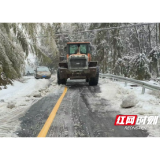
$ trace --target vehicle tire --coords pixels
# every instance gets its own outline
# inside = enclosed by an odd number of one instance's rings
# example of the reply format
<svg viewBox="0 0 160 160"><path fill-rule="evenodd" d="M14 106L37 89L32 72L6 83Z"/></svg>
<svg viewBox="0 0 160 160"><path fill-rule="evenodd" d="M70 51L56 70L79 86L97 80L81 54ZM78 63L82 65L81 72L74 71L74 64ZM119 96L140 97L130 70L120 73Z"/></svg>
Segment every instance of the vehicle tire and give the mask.
<svg viewBox="0 0 160 160"><path fill-rule="evenodd" d="M89 84L90 86L94 86L98 84L99 78L99 67L97 66L96 72L96 76L91 78L90 77Z"/></svg>
<svg viewBox="0 0 160 160"><path fill-rule="evenodd" d="M57 71L57 81L58 85L62 84L66 85L66 81L68 80L64 79L60 79L60 77L59 68Z"/></svg>
<svg viewBox="0 0 160 160"><path fill-rule="evenodd" d="M89 82L89 79L87 77L86 82Z"/></svg>
<svg viewBox="0 0 160 160"><path fill-rule="evenodd" d="M66 79L62 79L61 82L61 84L66 85L66 81L68 81Z"/></svg>
<svg viewBox="0 0 160 160"><path fill-rule="evenodd" d="M60 85L61 83L60 77L59 70L57 70L57 84Z"/></svg>

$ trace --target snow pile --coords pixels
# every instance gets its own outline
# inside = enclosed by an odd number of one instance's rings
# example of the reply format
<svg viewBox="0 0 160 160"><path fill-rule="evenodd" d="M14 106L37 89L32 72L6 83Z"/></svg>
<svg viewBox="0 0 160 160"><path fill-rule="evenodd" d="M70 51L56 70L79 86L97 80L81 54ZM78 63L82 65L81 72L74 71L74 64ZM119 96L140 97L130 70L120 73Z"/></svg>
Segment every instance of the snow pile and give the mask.
<svg viewBox="0 0 160 160"><path fill-rule="evenodd" d="M153 80L151 80L147 82L145 81L143 82L154 85L158 85L159 87L160 83Z"/></svg>
<svg viewBox="0 0 160 160"><path fill-rule="evenodd" d="M8 89L6 89L0 90L0 137L16 137L15 131L19 129L20 125L20 123L19 118L25 114L32 104L38 101L41 97L41 96L45 96L53 91L55 87L59 87L56 84L56 80L55 76L56 75L52 76L50 80L43 79L39 79L37 80L33 77L29 76L25 77L19 81L14 81L14 86L8 85ZM40 96L35 96L37 94Z"/></svg>
<svg viewBox="0 0 160 160"><path fill-rule="evenodd" d="M111 106L106 106L106 111L111 109L115 111L119 111L121 114L130 115L134 114L132 115L155 116L159 116L159 119L157 125L149 126L147 124L147 128L150 134L151 135L160 137L160 92L157 92L146 89L144 94L145 95L141 94L142 90L142 87L138 86L136 87L130 86L133 84L128 83L126 87L125 88L124 82L116 81L112 81L108 79L100 79L99 84L100 82L101 93L97 94L101 97L106 99L110 101ZM128 97L130 95L137 95L132 97L136 98L137 97L138 102L134 107L128 108L123 108L121 107L122 101L126 98L124 97Z"/></svg>
<svg viewBox="0 0 160 160"><path fill-rule="evenodd" d="M147 92L152 95L153 95L157 98L160 99L160 91L149 91L151 92Z"/></svg>
<svg viewBox="0 0 160 160"><path fill-rule="evenodd" d="M122 100L122 102L121 107L126 108L130 107L134 107L138 102L138 100L136 96L137 95L131 94L129 95Z"/></svg>
<svg viewBox="0 0 160 160"><path fill-rule="evenodd" d="M9 88L5 90L1 90L0 93L0 99L2 99L8 102L9 101L13 101L17 99L20 101L23 101L23 98L21 97L27 97L25 96L31 95L40 90L41 89L47 88L49 84L49 80L41 79L37 80L32 76L26 76L26 78L25 76L21 82L17 81L14 81L14 85L13 86L9 85L7 85L7 88ZM19 98L20 97L22 98Z"/></svg>

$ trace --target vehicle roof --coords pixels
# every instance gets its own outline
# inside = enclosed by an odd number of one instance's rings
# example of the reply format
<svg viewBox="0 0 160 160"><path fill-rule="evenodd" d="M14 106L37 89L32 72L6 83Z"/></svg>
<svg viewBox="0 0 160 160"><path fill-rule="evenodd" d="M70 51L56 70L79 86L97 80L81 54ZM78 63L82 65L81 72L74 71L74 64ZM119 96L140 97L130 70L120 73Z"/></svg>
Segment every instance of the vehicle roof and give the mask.
<svg viewBox="0 0 160 160"><path fill-rule="evenodd" d="M67 42L67 44L84 44L85 43L90 44L90 42Z"/></svg>

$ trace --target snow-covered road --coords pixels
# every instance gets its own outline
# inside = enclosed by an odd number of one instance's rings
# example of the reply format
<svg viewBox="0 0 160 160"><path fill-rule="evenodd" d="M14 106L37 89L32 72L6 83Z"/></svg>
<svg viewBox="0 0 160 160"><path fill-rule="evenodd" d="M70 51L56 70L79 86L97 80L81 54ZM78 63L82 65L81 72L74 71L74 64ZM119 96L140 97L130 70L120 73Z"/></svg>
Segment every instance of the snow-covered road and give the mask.
<svg viewBox="0 0 160 160"><path fill-rule="evenodd" d="M152 115L156 116L157 114L160 118L160 94L146 89L146 91L144 95L141 94L141 87L134 87L128 83L127 87L124 87L124 82L116 81L112 81L108 79L100 79L97 88L99 88L95 94L93 90L97 87L88 87L88 83L79 83L80 87L76 86L77 82L72 87L67 83L69 89L68 94L69 98L73 93L81 94L80 97L83 95L83 92L81 93L78 92L80 90L84 91L87 87L90 90L86 93L94 97L87 99L87 104L90 103L90 107L94 110L98 109L102 113L114 112L129 115L145 115L149 116ZM22 77L21 82L17 81L14 81L14 86L8 85L8 89L4 89L0 91L0 137L16 137L18 133L16 131L25 129L21 127L19 118L24 116L32 106L34 104L43 97L48 95L50 93L57 92L65 86L58 86L56 83L56 76L54 75L50 80L42 79L37 80L32 77ZM121 105L122 101L127 95L131 94L138 98L138 104L131 108L122 108ZM154 126L146 126L151 136L160 136L160 120L158 120L158 124ZM81 108L83 108L83 101L79 102L76 102L75 108L81 104ZM64 102L64 106L67 111L65 113L69 112L67 102ZM13 104L14 108L8 108L9 104ZM39 108L37 108L37 114L39 114ZM44 102L48 105L48 102L45 102L45 99L43 99ZM96 104L92 103L97 99ZM36 106L42 108L45 106ZM108 106L103 101L107 102ZM53 106L51 103L51 110ZM74 97L72 101L75 101ZM101 100L103 102L97 102ZM91 123L87 125L92 125ZM56 104L56 96L55 99ZM62 109L63 112L63 106Z"/></svg>
<svg viewBox="0 0 160 160"><path fill-rule="evenodd" d="M134 114L132 115L154 116L158 116L160 117L160 93L155 91L153 91L146 89L145 94L141 94L142 88L143 87L137 86L136 87L130 86L133 84L128 83L126 87L125 88L124 82L116 81L112 81L108 79L101 79L100 82L101 93L99 93L99 96L111 101L112 106L111 104L111 110L116 110L121 112L121 114L130 115ZM138 100L139 101L136 106L135 106L131 108L121 108L122 100L130 94L134 95ZM157 125L149 125L146 127L148 130L150 134L150 136L156 136L160 137L160 118L159 119ZM156 83L154 82L148 82L151 83Z"/></svg>
<svg viewBox="0 0 160 160"><path fill-rule="evenodd" d="M120 112L115 110L113 105L111 105L109 100L101 97L98 97L98 93L102 93L100 89L101 84L96 86L90 86L83 80L68 80L66 85L68 89L65 95L53 121L47 132L47 137L147 137L149 133L145 130L125 130L123 126L115 126L114 123L116 115L120 114ZM47 122L48 117L50 116L52 111L56 108L57 101L62 94L65 87L62 85L53 92L32 105L25 115L19 119L21 122L21 128L17 132L19 137L37 137L41 131L43 127ZM56 107L53 109L54 105Z"/></svg>

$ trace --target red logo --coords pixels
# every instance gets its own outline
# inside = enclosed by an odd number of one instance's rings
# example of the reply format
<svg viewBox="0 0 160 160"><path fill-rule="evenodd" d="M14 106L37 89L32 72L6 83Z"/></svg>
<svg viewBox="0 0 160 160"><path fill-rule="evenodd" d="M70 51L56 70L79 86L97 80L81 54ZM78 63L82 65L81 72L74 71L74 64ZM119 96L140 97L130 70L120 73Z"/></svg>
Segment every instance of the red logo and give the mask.
<svg viewBox="0 0 160 160"><path fill-rule="evenodd" d="M117 115L115 121L114 125L135 125L137 117L137 115Z"/></svg>

